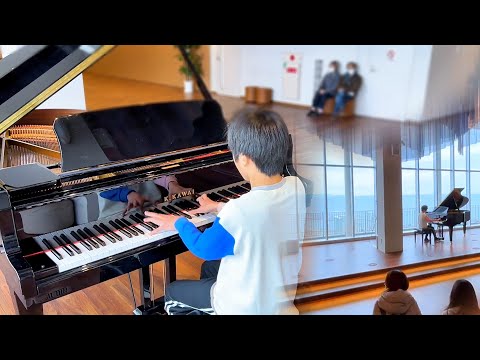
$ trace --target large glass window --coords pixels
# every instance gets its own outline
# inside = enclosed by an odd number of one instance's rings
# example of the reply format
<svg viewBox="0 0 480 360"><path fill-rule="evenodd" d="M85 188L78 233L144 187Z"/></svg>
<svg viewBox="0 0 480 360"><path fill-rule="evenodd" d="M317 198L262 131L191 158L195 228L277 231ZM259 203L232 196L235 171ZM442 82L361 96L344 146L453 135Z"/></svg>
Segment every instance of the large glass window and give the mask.
<svg viewBox="0 0 480 360"><path fill-rule="evenodd" d="M353 178L354 200L354 230L356 235L374 234L376 231L375 186L375 169L371 168L353 168Z"/></svg>
<svg viewBox="0 0 480 360"><path fill-rule="evenodd" d="M403 217L403 225L404 229L412 229L417 226L418 208L416 197L416 171L414 170L402 169L402 195Z"/></svg>
<svg viewBox="0 0 480 360"><path fill-rule="evenodd" d="M463 141L462 142L463 146L459 147L459 141L455 139L454 146L454 166L455 170L466 170L466 150L465 145Z"/></svg>
<svg viewBox="0 0 480 360"><path fill-rule="evenodd" d="M434 154L432 153L429 154L419 159L419 168L424 169L433 169L434 163Z"/></svg>
<svg viewBox="0 0 480 360"><path fill-rule="evenodd" d="M326 163L329 165L344 165L345 163L345 153L344 149L340 146L332 144L327 142L326 145Z"/></svg>
<svg viewBox="0 0 480 360"><path fill-rule="evenodd" d="M441 199L439 199L440 202L448 196L449 194L453 189L453 187L451 183L451 171L441 171Z"/></svg>
<svg viewBox="0 0 480 360"><path fill-rule="evenodd" d="M419 194L420 206L427 205L429 210L433 210L436 204L434 193L434 171L430 170L419 170ZM420 211L417 209L417 213Z"/></svg>
<svg viewBox="0 0 480 360"><path fill-rule="evenodd" d="M314 239L325 239L327 234L326 221L327 207L325 189L325 166L307 165L297 165L296 168L299 174L303 177L310 180L312 182L311 195L311 200L310 204L307 208L306 214L305 231L305 240Z"/></svg>
<svg viewBox="0 0 480 360"><path fill-rule="evenodd" d="M452 146L448 145L447 146L442 149L441 149L440 153L441 161L441 169L451 169L451 147Z"/></svg>
<svg viewBox="0 0 480 360"><path fill-rule="evenodd" d="M480 141L477 141L477 138L480 137L480 131L476 130L472 131L472 132L470 148L470 169L473 170L480 170Z"/></svg>
<svg viewBox="0 0 480 360"><path fill-rule="evenodd" d="M471 191L470 198L471 220L471 224L476 224L480 223L480 172L471 172L470 177L470 182L471 186L470 193Z"/></svg>
<svg viewBox="0 0 480 360"><path fill-rule="evenodd" d="M328 212L327 216L328 226L328 237L341 237L346 236L347 230L347 216L345 182L345 175L346 167L326 167L327 175L327 192Z"/></svg>

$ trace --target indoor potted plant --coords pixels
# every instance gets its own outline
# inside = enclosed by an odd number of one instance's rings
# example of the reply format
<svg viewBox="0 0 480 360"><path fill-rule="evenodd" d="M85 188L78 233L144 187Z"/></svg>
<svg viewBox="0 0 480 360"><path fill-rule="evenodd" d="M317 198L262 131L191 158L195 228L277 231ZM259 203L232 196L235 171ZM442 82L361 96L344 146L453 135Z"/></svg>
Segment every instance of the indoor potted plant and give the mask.
<svg viewBox="0 0 480 360"><path fill-rule="evenodd" d="M199 52L202 45L175 45L176 48L183 47L193 66L200 76L204 75L203 74L202 63L202 58ZM186 63L182 54L178 54L177 58L181 61L181 65L179 69L180 73L184 75L184 93L193 93L193 76L192 72L190 68Z"/></svg>

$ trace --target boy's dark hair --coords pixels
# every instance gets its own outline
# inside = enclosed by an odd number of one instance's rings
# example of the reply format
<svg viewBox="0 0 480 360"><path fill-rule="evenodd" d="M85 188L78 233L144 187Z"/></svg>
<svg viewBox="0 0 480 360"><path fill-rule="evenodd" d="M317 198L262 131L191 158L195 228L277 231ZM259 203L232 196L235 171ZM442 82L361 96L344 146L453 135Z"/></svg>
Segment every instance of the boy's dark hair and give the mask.
<svg viewBox="0 0 480 360"><path fill-rule="evenodd" d="M428 210L428 206L427 205L423 205L421 208L422 213L423 211L427 211Z"/></svg>
<svg viewBox="0 0 480 360"><path fill-rule="evenodd" d="M262 173L268 176L272 176L278 174L282 174L284 166L287 160L287 154L289 146L289 135L287 127L280 115L275 112L264 109L259 109L255 110L247 109L239 112L235 114L228 126L228 131L227 135L229 147L236 161L241 154L248 156Z"/></svg>
<svg viewBox="0 0 480 360"><path fill-rule="evenodd" d="M400 270L392 270L387 273L385 281L385 285L387 289L387 291L396 291L400 289L404 290L405 292L409 287L409 282L407 276Z"/></svg>
<svg viewBox="0 0 480 360"><path fill-rule="evenodd" d="M447 309L456 307L460 306L469 309L478 311L479 309L478 303L475 291L473 286L468 280L462 279L458 279L454 284L451 291L450 298L450 302Z"/></svg>

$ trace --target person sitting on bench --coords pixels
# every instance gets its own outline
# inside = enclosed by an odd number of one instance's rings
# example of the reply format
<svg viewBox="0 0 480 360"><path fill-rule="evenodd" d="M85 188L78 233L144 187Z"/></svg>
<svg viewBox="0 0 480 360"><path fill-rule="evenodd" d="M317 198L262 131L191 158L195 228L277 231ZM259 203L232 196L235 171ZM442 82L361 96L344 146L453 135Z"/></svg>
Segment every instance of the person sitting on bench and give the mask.
<svg viewBox="0 0 480 360"><path fill-rule="evenodd" d="M319 88L315 95L313 100L311 109L307 115L312 116L318 115L322 113L325 105L325 103L328 99L335 98L340 79L339 66L340 66L338 61L332 61L329 65L329 69L327 73L323 78Z"/></svg>
<svg viewBox="0 0 480 360"><path fill-rule="evenodd" d="M421 208L421 212L419 215L419 229L421 229L425 235L425 240L426 242L429 234L433 234L436 242L438 239L437 235L435 230L431 224L435 222L437 222L436 221L430 218L427 214L428 206L424 204Z"/></svg>
<svg viewBox="0 0 480 360"><path fill-rule="evenodd" d="M342 76L340 82L335 100L335 107L334 114L337 115L341 113L344 109L347 102L352 101L356 97L358 92L361 87L362 83L362 78L357 72L358 67L356 63L350 61L347 65L347 73Z"/></svg>

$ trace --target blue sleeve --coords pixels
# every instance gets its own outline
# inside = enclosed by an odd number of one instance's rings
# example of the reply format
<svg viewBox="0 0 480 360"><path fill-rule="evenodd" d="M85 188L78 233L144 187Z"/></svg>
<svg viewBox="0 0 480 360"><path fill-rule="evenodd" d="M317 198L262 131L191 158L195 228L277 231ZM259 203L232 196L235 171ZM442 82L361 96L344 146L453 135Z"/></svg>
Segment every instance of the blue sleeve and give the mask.
<svg viewBox="0 0 480 360"><path fill-rule="evenodd" d="M229 255L233 255L234 245L235 241L232 235L219 223L220 219L218 216L212 226L204 231L203 233L196 228L194 224L190 222L185 218L178 219L175 223L175 227L186 246L193 254L205 260L217 260Z"/></svg>
<svg viewBox="0 0 480 360"><path fill-rule="evenodd" d="M102 197L109 200L114 201L128 202L128 200L127 196L129 193L135 191L133 190L132 190L127 187L121 187L119 188L118 188L102 192L100 195Z"/></svg>

